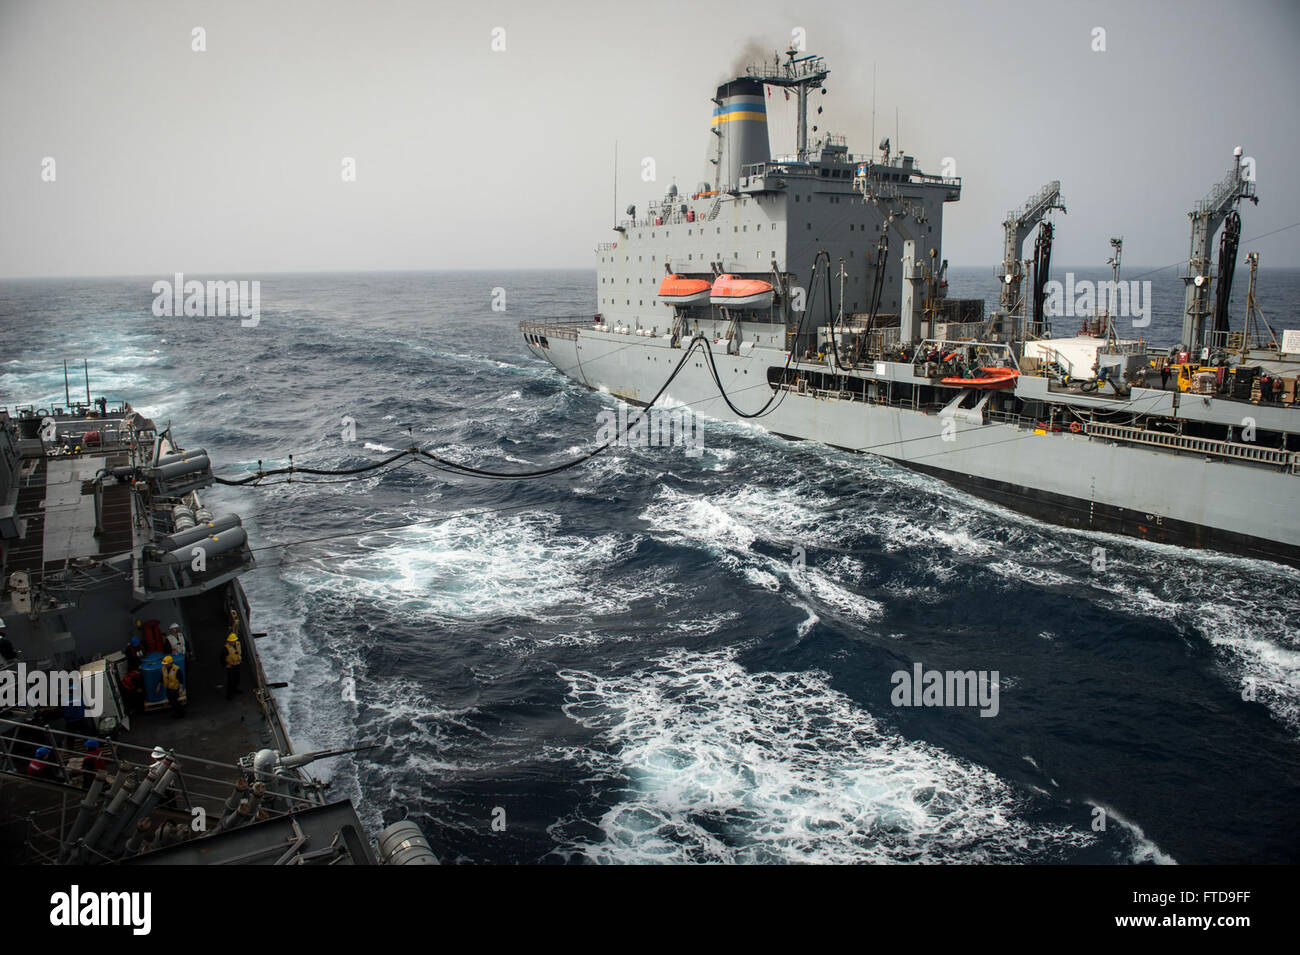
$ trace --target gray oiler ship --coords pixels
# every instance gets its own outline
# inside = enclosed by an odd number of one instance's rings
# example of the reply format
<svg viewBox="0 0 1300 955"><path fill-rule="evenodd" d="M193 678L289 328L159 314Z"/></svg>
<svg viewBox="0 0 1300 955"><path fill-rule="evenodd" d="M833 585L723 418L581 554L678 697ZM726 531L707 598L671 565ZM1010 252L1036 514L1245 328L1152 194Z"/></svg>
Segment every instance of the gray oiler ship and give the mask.
<svg viewBox="0 0 1300 955"><path fill-rule="evenodd" d="M46 408L0 408L0 637L0 862L61 864L403 864L436 862L417 826L405 820L383 830L376 852L349 799L330 799L326 785L306 773L307 765L345 750L294 753L261 664L249 604L238 577L255 565L247 534L237 514L215 515L198 495L215 482L210 459L202 449L182 450L170 434L126 404L91 399L88 375L86 401ZM242 649L242 692L227 695L226 644L232 634ZM174 706L162 682L162 666L168 656L180 672L181 689Z"/></svg>
<svg viewBox="0 0 1300 955"><path fill-rule="evenodd" d="M1051 182L1006 218L999 304L948 298L942 247L943 205L961 198L960 179L927 174L884 140L868 160L850 154L842 138L826 135L808 142L809 99L829 73L822 58L790 51L719 86L713 102L713 180L682 196L674 186L642 215L630 206L612 241L597 246L599 313L593 318L521 322L527 347L575 381L644 406L690 353L659 401L722 420L751 420L777 435L876 454L1008 507L1062 524L1300 564L1300 443L1295 400L1300 361L1289 334L1280 343L1254 306L1255 255L1244 327L1231 329L1227 309L1240 231L1239 203L1257 200L1252 167L1237 150L1228 174L1192 211L1182 342L1169 349L1119 337L1113 298L1054 337L1047 303L1053 210L1063 209L1059 182ZM796 156L770 156L765 94L773 89L797 98ZM1114 239L1113 276L1118 281L1121 240ZM1222 226L1217 271L1210 246ZM1032 257L1022 259L1025 243L1037 227Z"/></svg>

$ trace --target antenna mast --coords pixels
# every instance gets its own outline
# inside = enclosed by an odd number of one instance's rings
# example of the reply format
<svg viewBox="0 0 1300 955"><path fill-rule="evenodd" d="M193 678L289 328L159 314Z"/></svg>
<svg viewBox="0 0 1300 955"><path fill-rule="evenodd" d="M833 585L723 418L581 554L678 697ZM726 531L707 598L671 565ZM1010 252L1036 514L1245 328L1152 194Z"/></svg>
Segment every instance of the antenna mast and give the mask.
<svg viewBox="0 0 1300 955"><path fill-rule="evenodd" d="M798 56L799 51L790 48L786 52L788 59L784 64L759 63L746 68L745 76L759 81L765 84L794 90L797 97L798 112L796 133L797 141L797 159L804 162L808 156L807 135L807 96L812 89L822 88L824 80L829 73L823 58L812 54Z"/></svg>

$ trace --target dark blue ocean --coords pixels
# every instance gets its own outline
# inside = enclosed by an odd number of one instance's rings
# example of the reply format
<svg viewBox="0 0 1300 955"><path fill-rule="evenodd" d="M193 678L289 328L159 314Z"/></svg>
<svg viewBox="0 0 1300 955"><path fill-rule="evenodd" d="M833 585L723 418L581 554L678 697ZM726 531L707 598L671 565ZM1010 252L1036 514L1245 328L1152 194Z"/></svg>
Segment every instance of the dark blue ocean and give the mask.
<svg viewBox="0 0 1300 955"><path fill-rule="evenodd" d="M266 666L299 749L378 742L379 748L323 766L335 794L353 797L370 826L410 813L445 862L735 862L1300 863L1300 582L1292 568L1045 526L874 458L778 440L752 427L708 422L702 456L676 448L620 449L553 477L527 482L479 482L414 464L362 481L213 489L207 499L245 517L260 563L245 579ZM0 405L63 403L62 361L88 359L93 393L127 399L191 446L206 446L224 476L244 476L259 461L353 468L415 442L466 463L510 470L562 461L592 446L609 397L584 391L526 352L516 324L522 318L593 313L593 271L260 276L261 324L244 329L235 318L155 318L151 277L0 282ZM923 667L1000 672L1000 712L893 706L891 673ZM1263 270L1259 300L1276 327L1300 326L1300 271ZM1172 345L1180 322L1182 286L1169 270L1154 274L1156 316L1145 337ZM996 296L992 268L951 272L951 296ZM506 289L506 311L491 310L495 287ZM1093 572L1094 547L1105 547L1106 571Z"/></svg>

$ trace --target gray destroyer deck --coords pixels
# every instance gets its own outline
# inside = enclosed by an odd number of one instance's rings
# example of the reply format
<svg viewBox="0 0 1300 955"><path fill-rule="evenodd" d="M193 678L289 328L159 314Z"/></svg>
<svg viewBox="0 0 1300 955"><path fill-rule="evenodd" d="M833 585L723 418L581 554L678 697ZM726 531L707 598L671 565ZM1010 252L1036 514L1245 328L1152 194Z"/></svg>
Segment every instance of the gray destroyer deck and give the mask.
<svg viewBox="0 0 1300 955"><path fill-rule="evenodd" d="M254 563L239 517L212 515L197 494L213 481L210 463L203 451L181 452L153 423L124 404L111 407L103 400L72 408L0 410L0 578L5 584L0 609L16 658L3 663L0 679L33 672L102 679L104 712L83 717L48 699L0 708L0 854L8 862L105 862L193 843L202 836L217 842L260 820L291 819L296 812L324 804L324 790L299 768L315 754L295 758L259 659L249 606L237 577ZM164 700L132 713L120 680L125 673L124 648L152 620L163 632L176 622L185 639L185 715L178 718ZM241 691L227 700L223 646L233 631L243 648ZM374 862L365 839L340 842L336 861ZM87 738L101 741L102 773L82 773ZM344 814L353 834L364 831L346 800L323 819ZM183 859L195 862L211 849ZM41 746L51 755L35 760Z"/></svg>

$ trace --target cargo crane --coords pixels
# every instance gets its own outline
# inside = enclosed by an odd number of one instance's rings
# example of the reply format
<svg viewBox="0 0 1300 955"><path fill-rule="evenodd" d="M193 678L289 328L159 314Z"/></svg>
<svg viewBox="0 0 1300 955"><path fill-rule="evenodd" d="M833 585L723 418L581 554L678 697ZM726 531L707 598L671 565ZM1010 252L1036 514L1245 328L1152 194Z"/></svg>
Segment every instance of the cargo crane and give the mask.
<svg viewBox="0 0 1300 955"><path fill-rule="evenodd" d="M1066 210L1060 198L1060 181L1051 181L1017 210L1010 212L1003 224L1005 233L1004 254L1001 270L998 274L1002 282L999 304L1000 311L1010 314L1021 304L1021 286L1024 274L1020 257L1023 244L1030 232L1052 209Z"/></svg>
<svg viewBox="0 0 1300 955"><path fill-rule="evenodd" d="M1237 224L1236 207L1241 198L1258 204L1254 181L1245 174L1241 147L1235 147L1232 169L1189 214L1192 224L1188 264L1182 276L1185 283L1185 311L1182 335L1182 348L1195 352L1212 344L1206 340L1205 321L1211 310L1210 286L1213 278L1210 255L1211 242L1220 225L1231 218ZM1226 282L1229 288L1233 277L1230 273L1218 275L1221 285ZM1234 266L1236 243L1234 230L1231 259ZM1225 313L1220 321L1227 321Z"/></svg>

